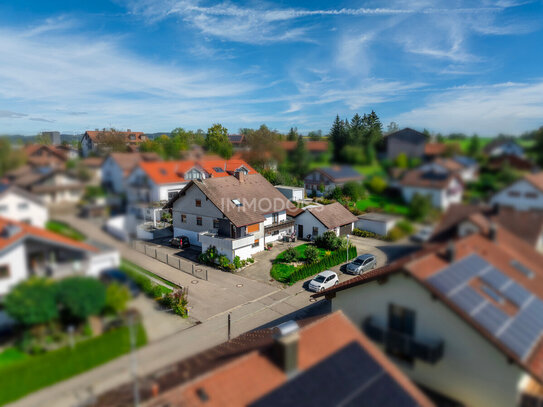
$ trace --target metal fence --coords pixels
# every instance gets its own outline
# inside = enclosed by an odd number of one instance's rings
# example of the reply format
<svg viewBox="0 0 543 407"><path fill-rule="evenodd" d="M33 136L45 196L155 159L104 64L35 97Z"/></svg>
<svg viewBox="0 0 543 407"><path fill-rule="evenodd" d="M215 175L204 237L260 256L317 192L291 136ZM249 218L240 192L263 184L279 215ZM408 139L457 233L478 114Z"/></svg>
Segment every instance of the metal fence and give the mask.
<svg viewBox="0 0 543 407"><path fill-rule="evenodd" d="M208 280L208 269L203 266L199 265L175 255L171 255L157 248L140 241L133 241L132 244L133 249L157 260L190 275L203 280Z"/></svg>

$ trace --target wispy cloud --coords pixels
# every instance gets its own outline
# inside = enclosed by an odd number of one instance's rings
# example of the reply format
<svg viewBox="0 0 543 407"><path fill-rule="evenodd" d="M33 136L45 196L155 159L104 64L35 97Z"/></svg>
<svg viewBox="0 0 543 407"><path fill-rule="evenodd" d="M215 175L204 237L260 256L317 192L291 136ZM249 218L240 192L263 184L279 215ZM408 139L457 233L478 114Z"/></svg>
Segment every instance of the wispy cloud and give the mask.
<svg viewBox="0 0 543 407"><path fill-rule="evenodd" d="M16 118L21 118L27 116L26 114L20 113L4 110L0 110L0 119L3 118L7 118L11 119Z"/></svg>

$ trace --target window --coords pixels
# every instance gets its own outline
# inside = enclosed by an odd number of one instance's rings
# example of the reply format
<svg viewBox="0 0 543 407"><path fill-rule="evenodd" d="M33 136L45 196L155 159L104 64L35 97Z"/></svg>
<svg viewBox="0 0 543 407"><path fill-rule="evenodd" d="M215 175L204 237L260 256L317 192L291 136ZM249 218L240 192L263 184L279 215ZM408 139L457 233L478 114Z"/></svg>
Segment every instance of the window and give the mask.
<svg viewBox="0 0 543 407"><path fill-rule="evenodd" d="M537 193L533 192L528 192L523 195L527 198L532 199L537 199L538 195Z"/></svg>
<svg viewBox="0 0 543 407"><path fill-rule="evenodd" d="M279 213L273 213L272 215L272 219L273 223L278 223L279 221Z"/></svg>
<svg viewBox="0 0 543 407"><path fill-rule="evenodd" d="M279 234L279 230L277 230L273 232L272 235L278 235Z"/></svg>
<svg viewBox="0 0 543 407"><path fill-rule="evenodd" d="M24 202L23 203L19 203L18 205L18 209L23 210L29 209L27 208L29 207L28 203Z"/></svg>
<svg viewBox="0 0 543 407"><path fill-rule="evenodd" d="M242 206L241 201L240 203L239 199L232 199L232 202L235 206L240 207Z"/></svg>
<svg viewBox="0 0 543 407"><path fill-rule="evenodd" d="M195 179L199 179L203 178L202 173L199 171L193 168L185 174L185 179L190 180Z"/></svg>
<svg viewBox="0 0 543 407"><path fill-rule="evenodd" d="M0 279L7 278L9 278L10 274L9 267L8 265L1 265L0 268Z"/></svg>
<svg viewBox="0 0 543 407"><path fill-rule="evenodd" d="M414 359L413 354L404 346L406 337L413 337L415 332L415 311L394 304L390 304L389 307L388 324L389 334L398 339L396 340L391 340L386 343L386 353L412 365Z"/></svg>
<svg viewBox="0 0 543 407"><path fill-rule="evenodd" d="M196 223L198 226L202 226L202 217L197 217L196 219Z"/></svg>
<svg viewBox="0 0 543 407"><path fill-rule="evenodd" d="M317 236L318 234L318 227L313 227L312 230L312 236Z"/></svg>
<svg viewBox="0 0 543 407"><path fill-rule="evenodd" d="M185 214L181 214L181 221L182 223L186 223L186 216Z"/></svg>
<svg viewBox="0 0 543 407"><path fill-rule="evenodd" d="M214 219L213 222L213 228L218 229L219 227L219 223L220 223L219 219Z"/></svg>
<svg viewBox="0 0 543 407"><path fill-rule="evenodd" d="M247 232L250 233L258 232L259 230L259 224L257 223L258 224L249 225L247 228Z"/></svg>
<svg viewBox="0 0 543 407"><path fill-rule="evenodd" d="M201 207L201 200L197 199L196 201L195 199L195 206L197 207Z"/></svg>
<svg viewBox="0 0 543 407"><path fill-rule="evenodd" d="M513 197L518 197L520 196L520 192L516 191L509 191L508 194L508 196Z"/></svg>
<svg viewBox="0 0 543 407"><path fill-rule="evenodd" d="M259 239L255 239L254 243L252 245L253 249L254 248L259 246Z"/></svg>

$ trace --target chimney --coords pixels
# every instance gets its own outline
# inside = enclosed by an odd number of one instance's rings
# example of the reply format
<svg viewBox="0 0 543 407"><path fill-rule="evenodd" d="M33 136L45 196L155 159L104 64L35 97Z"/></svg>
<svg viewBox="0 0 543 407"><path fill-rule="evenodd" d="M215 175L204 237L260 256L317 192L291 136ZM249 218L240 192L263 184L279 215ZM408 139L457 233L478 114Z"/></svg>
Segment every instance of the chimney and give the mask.
<svg viewBox="0 0 543 407"><path fill-rule="evenodd" d="M489 228L489 239L494 242L496 242L497 238L497 230L498 228L496 223L495 222L491 222Z"/></svg>
<svg viewBox="0 0 543 407"><path fill-rule="evenodd" d="M447 246L446 251L446 258L448 262L453 263L456 259L456 249L453 241L450 241Z"/></svg>
<svg viewBox="0 0 543 407"><path fill-rule="evenodd" d="M241 183L245 182L245 173L242 171L236 171L234 174L234 175L239 181Z"/></svg>
<svg viewBox="0 0 543 407"><path fill-rule="evenodd" d="M281 324L276 327L279 331L275 337L275 341L273 347L273 356L277 365L285 374L289 378L296 374L298 370L298 356L299 334L299 326L295 321L291 320Z"/></svg>

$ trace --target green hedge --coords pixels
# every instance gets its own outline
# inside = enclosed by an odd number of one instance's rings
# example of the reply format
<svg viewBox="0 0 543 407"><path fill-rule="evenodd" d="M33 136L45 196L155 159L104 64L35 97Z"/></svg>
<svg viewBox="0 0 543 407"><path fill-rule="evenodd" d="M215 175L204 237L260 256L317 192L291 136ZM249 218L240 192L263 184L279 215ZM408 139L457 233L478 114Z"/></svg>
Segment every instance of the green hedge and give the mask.
<svg viewBox="0 0 543 407"><path fill-rule="evenodd" d="M86 238L86 236L78 231L67 224L59 221L49 220L51 221L47 221L45 226L47 230L51 231L74 240L80 241L84 241Z"/></svg>
<svg viewBox="0 0 543 407"><path fill-rule="evenodd" d="M163 279L144 269L123 259L121 263L120 269L130 277L140 288L144 292L151 297L156 298L160 297L164 294L169 294L177 287ZM170 288L157 284L145 275L151 276L167 284Z"/></svg>
<svg viewBox="0 0 543 407"><path fill-rule="evenodd" d="M327 256L326 256L314 264L306 265L296 268L294 272L288 277L288 284L292 284L313 275L347 261L347 249L340 249ZM357 250L355 246L351 245L349 248L349 259L354 259L357 255Z"/></svg>
<svg viewBox="0 0 543 407"><path fill-rule="evenodd" d="M0 405L16 400L30 393L81 373L113 359L130 351L129 327L123 327L103 334L98 337L86 340L76 344L74 348L66 347L40 355L29 357L19 362L0 367ZM142 325L138 323L137 332L137 347L144 346L147 342L146 334Z"/></svg>

